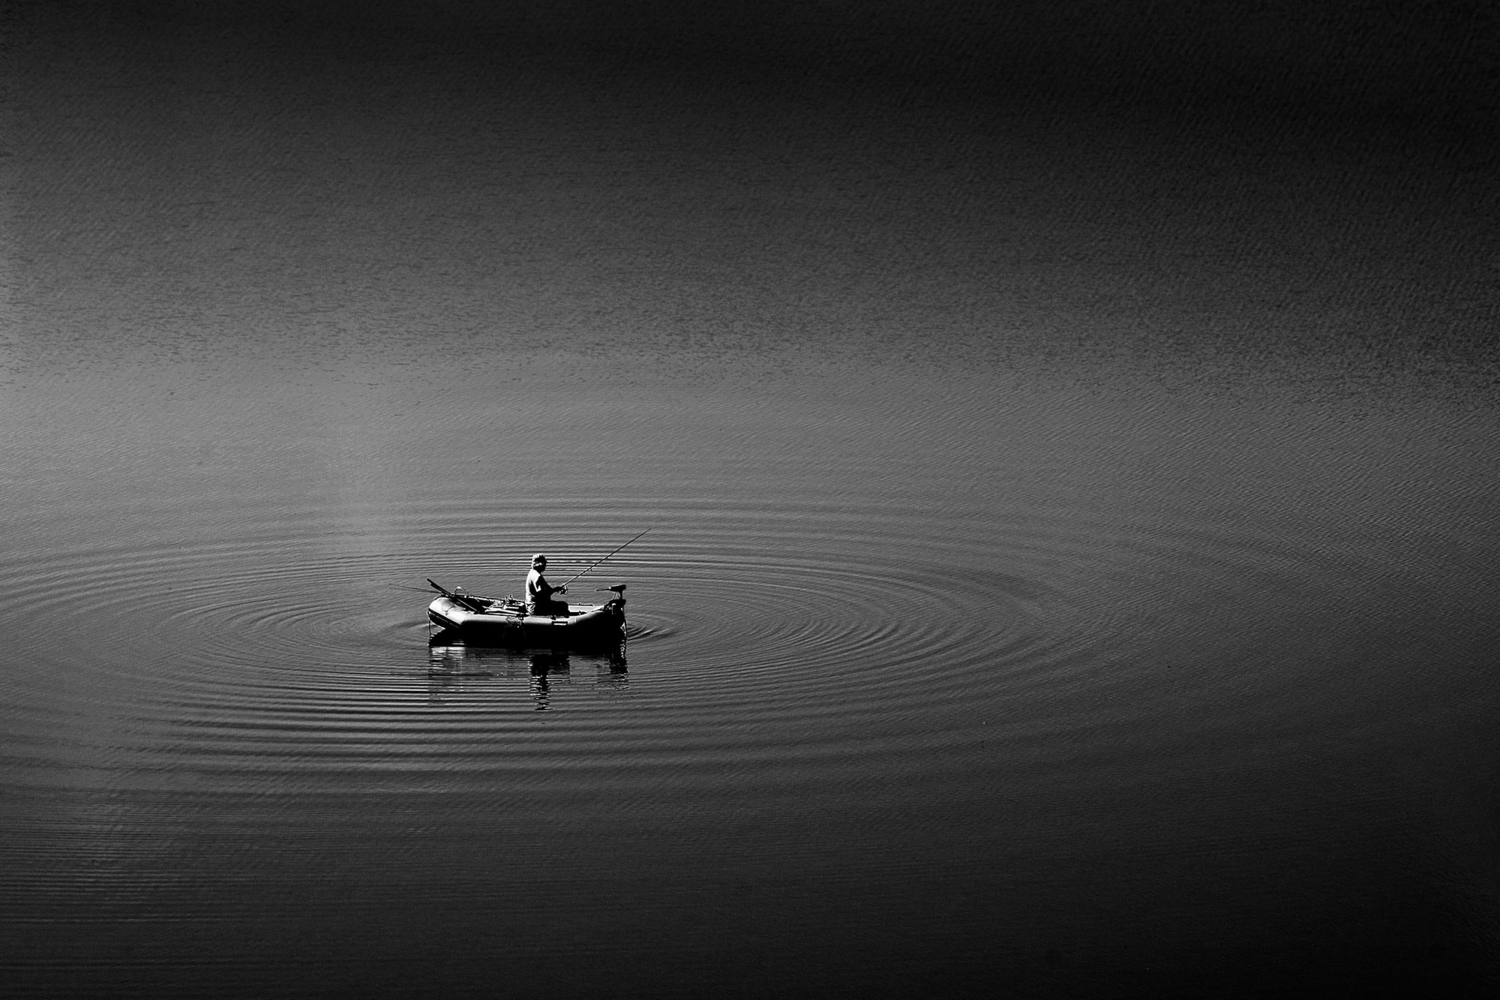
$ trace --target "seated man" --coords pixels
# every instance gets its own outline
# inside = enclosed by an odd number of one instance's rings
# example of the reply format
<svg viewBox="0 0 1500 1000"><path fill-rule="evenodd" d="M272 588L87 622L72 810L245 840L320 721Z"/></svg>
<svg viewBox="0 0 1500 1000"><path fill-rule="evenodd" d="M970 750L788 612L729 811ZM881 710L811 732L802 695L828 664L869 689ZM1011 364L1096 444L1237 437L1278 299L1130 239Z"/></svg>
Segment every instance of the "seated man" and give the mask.
<svg viewBox="0 0 1500 1000"><path fill-rule="evenodd" d="M532 558L532 568L526 580L526 597L527 613L535 615L546 615L565 616L569 612L566 602L551 600L551 594L566 594L566 587L554 588L548 584L543 576L547 561L545 555L537 554Z"/></svg>

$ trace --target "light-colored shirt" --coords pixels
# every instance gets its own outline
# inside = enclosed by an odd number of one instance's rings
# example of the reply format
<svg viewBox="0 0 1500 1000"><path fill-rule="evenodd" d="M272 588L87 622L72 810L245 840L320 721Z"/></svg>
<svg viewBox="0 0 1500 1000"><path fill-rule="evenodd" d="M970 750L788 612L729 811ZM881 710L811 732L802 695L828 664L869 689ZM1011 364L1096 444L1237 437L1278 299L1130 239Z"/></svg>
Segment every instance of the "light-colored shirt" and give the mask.
<svg viewBox="0 0 1500 1000"><path fill-rule="evenodd" d="M534 605L538 602L550 600L551 587L546 582L542 573L534 568L529 572L526 582L526 602L530 605Z"/></svg>

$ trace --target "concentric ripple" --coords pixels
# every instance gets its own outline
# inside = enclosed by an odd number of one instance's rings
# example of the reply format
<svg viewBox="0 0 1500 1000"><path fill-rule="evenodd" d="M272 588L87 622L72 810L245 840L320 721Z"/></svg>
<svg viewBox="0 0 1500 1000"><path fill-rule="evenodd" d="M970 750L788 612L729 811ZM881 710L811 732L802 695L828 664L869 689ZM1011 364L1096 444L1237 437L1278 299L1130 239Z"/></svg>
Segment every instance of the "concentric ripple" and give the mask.
<svg viewBox="0 0 1500 1000"><path fill-rule="evenodd" d="M63 619L68 628L32 630L26 672L10 679L10 703L26 706L37 760L57 737L41 720L105 714L130 720L110 736L109 753L134 759L167 753L178 766L338 775L360 770L531 768L562 757L597 761L628 748L648 773L666 747L674 758L693 747L713 760L761 759L796 742L828 754L855 746L958 743L1000 704L1046 706L1074 683L1131 654L1156 605L1187 592L1212 593L1217 606L1327 582L1329 572L1281 539L1232 534L1186 516L1143 523L1129 511L1016 507L924 517L917 532L906 509L878 499L865 505L788 502L776 517L720 503L571 501L559 519L511 522L504 536L484 532L490 510L468 504L398 506L360 515L381 525L384 542L339 524L337 509L288 509L240 529L224 518L208 543L146 532L131 541L34 555L20 567L28 583L5 591L0 614L13 623ZM573 583L569 599L583 604L610 581L628 583L628 642L620 655L552 658L433 638L424 618L427 578L497 596L517 591L531 549L545 547L558 582L582 572L642 524L653 531ZM563 719L574 739L539 756L516 755L508 742L539 708ZM864 738L849 729L858 719L880 720ZM68 706L57 704L57 675L67 675Z"/></svg>

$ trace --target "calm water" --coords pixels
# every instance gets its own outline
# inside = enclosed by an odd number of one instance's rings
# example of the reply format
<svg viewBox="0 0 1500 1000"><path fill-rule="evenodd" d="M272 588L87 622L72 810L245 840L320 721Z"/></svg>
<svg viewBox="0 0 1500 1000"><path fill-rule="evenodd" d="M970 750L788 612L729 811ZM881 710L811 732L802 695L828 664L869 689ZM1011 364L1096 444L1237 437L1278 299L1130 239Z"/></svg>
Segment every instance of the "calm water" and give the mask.
<svg viewBox="0 0 1500 1000"><path fill-rule="evenodd" d="M7 97L0 459L4 522L0 618L0 985L7 996L402 995L1264 995L1311 983L1474 997L1494 988L1500 951L1497 527L1496 246L1490 182L1443 154L1133 122L822 89L621 76L588 62L494 64L469 51L342 52L333 68L294 45L233 44L209 26L88 40L37 28L12 50L29 88ZM429 641L424 578L498 595L518 592L534 550L564 579L642 529L653 530L570 590L628 582L630 639L621 656L545 657Z"/></svg>

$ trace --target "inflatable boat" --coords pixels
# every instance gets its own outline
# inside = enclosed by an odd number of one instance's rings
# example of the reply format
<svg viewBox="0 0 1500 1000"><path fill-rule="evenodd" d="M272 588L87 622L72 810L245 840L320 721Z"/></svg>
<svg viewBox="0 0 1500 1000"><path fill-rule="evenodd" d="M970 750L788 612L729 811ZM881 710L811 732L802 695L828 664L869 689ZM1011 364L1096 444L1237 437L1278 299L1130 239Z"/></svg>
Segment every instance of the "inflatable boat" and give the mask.
<svg viewBox="0 0 1500 1000"><path fill-rule="evenodd" d="M441 595L428 604L427 615L432 624L468 637L482 637L488 643L495 645L562 649L613 645L623 641L625 624L625 584L603 589L614 592L615 597L602 605L569 605L565 612L530 614L523 603L511 598L496 599L447 590L428 580Z"/></svg>

